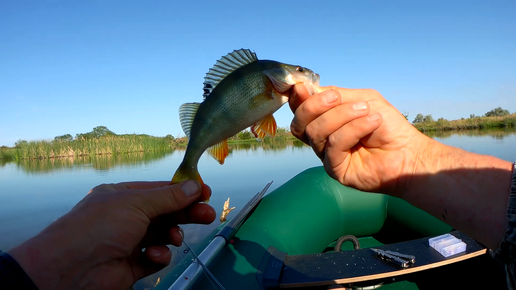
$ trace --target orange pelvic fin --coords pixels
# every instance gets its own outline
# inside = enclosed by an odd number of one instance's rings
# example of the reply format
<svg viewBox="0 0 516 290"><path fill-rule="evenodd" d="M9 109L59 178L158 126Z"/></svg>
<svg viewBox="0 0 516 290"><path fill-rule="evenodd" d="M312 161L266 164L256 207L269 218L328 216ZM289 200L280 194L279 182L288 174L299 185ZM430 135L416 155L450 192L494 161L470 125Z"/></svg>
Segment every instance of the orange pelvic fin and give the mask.
<svg viewBox="0 0 516 290"><path fill-rule="evenodd" d="M253 133L256 138L261 139L265 138L266 135L273 137L274 137L276 133L277 125L275 120L272 114L267 116L263 119L254 124L251 128L251 132Z"/></svg>
<svg viewBox="0 0 516 290"><path fill-rule="evenodd" d="M227 139L224 139L223 141L209 148L208 148L207 152L218 161L221 165L224 164L225 159L228 155L229 154L229 150L227 142Z"/></svg>

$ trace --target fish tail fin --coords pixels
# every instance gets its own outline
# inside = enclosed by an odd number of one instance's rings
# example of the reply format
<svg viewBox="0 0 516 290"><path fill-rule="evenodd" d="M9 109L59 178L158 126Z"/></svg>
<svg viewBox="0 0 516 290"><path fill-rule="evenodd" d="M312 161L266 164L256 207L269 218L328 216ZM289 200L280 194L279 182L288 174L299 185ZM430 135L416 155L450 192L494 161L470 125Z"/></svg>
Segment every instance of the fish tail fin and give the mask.
<svg viewBox="0 0 516 290"><path fill-rule="evenodd" d="M176 171L172 179L171 184L175 184L188 180L194 180L198 181L201 185L201 187L204 183L196 167L184 166L182 162L179 167ZM199 199L200 201L204 202L208 202L210 197L205 195L204 192Z"/></svg>

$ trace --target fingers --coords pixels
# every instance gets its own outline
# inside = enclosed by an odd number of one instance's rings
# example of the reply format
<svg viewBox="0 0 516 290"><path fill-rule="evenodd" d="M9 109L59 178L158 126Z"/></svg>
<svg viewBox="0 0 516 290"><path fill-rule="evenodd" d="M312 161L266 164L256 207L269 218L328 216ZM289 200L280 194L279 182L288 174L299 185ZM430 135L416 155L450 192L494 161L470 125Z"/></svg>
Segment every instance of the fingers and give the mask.
<svg viewBox="0 0 516 290"><path fill-rule="evenodd" d="M151 245L158 245L171 244L175 246L181 246L182 240L177 224L186 224L190 223L203 224L210 224L215 220L216 214L215 210L208 204L196 203L183 210L170 214L158 217L152 220L152 221L148 228L147 232L140 244L141 248L147 247Z"/></svg>
<svg viewBox="0 0 516 290"><path fill-rule="evenodd" d="M375 131L382 124L382 117L380 113L376 113L368 116L356 119L344 125L330 135L327 139L325 146L323 163L326 170L333 177L337 180L342 183L342 180L339 180L339 168L347 168L346 162L349 162L349 154L351 153L351 149L354 147L364 138ZM354 148L355 151L360 148Z"/></svg>
<svg viewBox="0 0 516 290"><path fill-rule="evenodd" d="M210 205L201 203L191 204L187 209L170 214L162 218L173 220L178 224L196 223L199 224L210 224L215 220L216 214L215 210Z"/></svg>
<svg viewBox="0 0 516 290"><path fill-rule="evenodd" d="M306 100L297 108L296 113L291 125L291 131L294 136L312 146L316 154L322 159L324 152L324 147L328 136L347 123L355 119L369 114L370 110L369 106L367 102L349 102L343 103L340 93L337 90L329 89Z"/></svg>
<svg viewBox="0 0 516 290"><path fill-rule="evenodd" d="M340 95L338 91L334 90L329 90L317 95L312 98L308 99L301 104L296 110L294 118L291 124L291 131L293 135L304 142L308 144L309 140L305 134L305 129L307 125L319 116L331 109L339 105L340 105Z"/></svg>
<svg viewBox="0 0 516 290"><path fill-rule="evenodd" d="M305 133L309 140L311 146L316 154L322 159L324 155L324 151L328 137L340 128L358 118L365 116L369 113L369 105L365 102L361 102L357 103L351 103L343 104L332 109L318 117L306 126Z"/></svg>
<svg viewBox="0 0 516 290"><path fill-rule="evenodd" d="M160 265L165 266L169 264L172 256L172 254L170 250L167 246L161 245L157 245L159 246L151 246L146 248L145 253L146 258L151 262Z"/></svg>
<svg viewBox="0 0 516 290"><path fill-rule="evenodd" d="M293 113L295 113L296 109L306 100L310 97L310 95L304 84L300 83L299 83L294 86L293 91L289 99L289 105Z"/></svg>
<svg viewBox="0 0 516 290"><path fill-rule="evenodd" d="M170 185L170 181L139 181L135 182L123 182L115 184L113 184L114 187L119 190L124 189L150 189L164 187L168 185Z"/></svg>
<svg viewBox="0 0 516 290"><path fill-rule="evenodd" d="M135 182L124 182L113 184L102 184L95 187L88 192L89 194L95 191L112 192L116 192L129 189L149 189L167 186L170 185L170 181L153 181L149 182L141 181Z"/></svg>
<svg viewBox="0 0 516 290"><path fill-rule="evenodd" d="M201 186L197 181L190 180L176 184L145 190L134 191L133 200L132 199L133 205L139 209L150 219L163 215L175 212L185 208L194 202L200 197L203 190L207 196L211 196L211 189L207 186Z"/></svg>
<svg viewBox="0 0 516 290"><path fill-rule="evenodd" d="M289 99L289 105L293 113L295 113L298 107L305 101L311 97L307 89L304 84L300 83L299 83L294 86L293 91ZM334 86L327 86L325 87L319 87L319 88L316 93L321 93L327 90L336 90L340 89Z"/></svg>
<svg viewBox="0 0 516 290"><path fill-rule="evenodd" d="M135 260L131 266L135 281L155 273L159 271L169 264L172 256L172 254L167 246L160 245L162 246L153 246L146 248L144 253L141 253L141 250L137 249L132 254Z"/></svg>

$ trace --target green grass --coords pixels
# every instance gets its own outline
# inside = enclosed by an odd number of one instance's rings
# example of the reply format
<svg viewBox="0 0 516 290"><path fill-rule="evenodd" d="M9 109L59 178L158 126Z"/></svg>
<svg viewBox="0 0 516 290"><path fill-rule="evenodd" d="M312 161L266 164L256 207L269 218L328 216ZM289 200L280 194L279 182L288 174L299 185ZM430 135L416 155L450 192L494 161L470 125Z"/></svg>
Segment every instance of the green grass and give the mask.
<svg viewBox="0 0 516 290"><path fill-rule="evenodd" d="M273 137L266 136L263 140L259 140L253 137L248 139L228 139L228 144L232 144L249 143L256 143L267 142L271 140L282 140L286 141L288 140L292 141L293 140L297 140L297 138L290 134L285 134L283 135L277 135Z"/></svg>
<svg viewBox="0 0 516 290"><path fill-rule="evenodd" d="M431 131L463 130L481 129L504 128L512 128L516 127L516 114L512 114L507 116L499 117L477 117L465 119L457 120L450 121L443 119L433 122L427 122L417 123L413 125L421 132Z"/></svg>
<svg viewBox="0 0 516 290"><path fill-rule="evenodd" d="M186 137L181 138L165 137L155 137L147 135L133 135L110 135L97 138L81 138L77 140L65 141L61 140L45 141L19 141L15 148L0 147L0 160L4 162L28 160L51 160L59 158L72 158L92 156L113 155L140 152L162 152L177 149L182 149L186 148L188 141ZM286 146L296 140L289 132L278 132L275 138L267 137L261 141L257 141L251 133L249 139L241 139L231 138L228 143L236 145L239 144L253 144L246 147L253 147L258 146L261 148L274 150L278 146Z"/></svg>
<svg viewBox="0 0 516 290"><path fill-rule="evenodd" d="M251 132L246 130L239 133L232 137L228 138L228 144L251 143L266 142L270 140L298 140L291 133L287 128L278 127L275 137L266 136L263 140L257 140Z"/></svg>
<svg viewBox="0 0 516 290"><path fill-rule="evenodd" d="M14 148L2 147L0 149L0 160L12 161L16 161L18 160L17 149Z"/></svg>
<svg viewBox="0 0 516 290"><path fill-rule="evenodd" d="M15 148L0 147L0 160L4 162L26 160L63 158L64 157L77 157L101 155L108 155L139 152L156 152L186 148L188 141L186 137L179 138L175 138L170 135L163 137L155 137L143 134L139 135L135 134L128 134L122 135L110 134L96 138L91 137L90 134L79 134L78 139L72 139L71 135L67 138L56 138L52 141L38 140L40 141L18 141ZM285 128L279 128L278 132L275 138L267 137L260 143L267 144L274 140L278 141L283 140L291 140L295 139ZM258 143L249 131L243 133L239 133L240 139L235 137L229 139L229 143Z"/></svg>
<svg viewBox="0 0 516 290"><path fill-rule="evenodd" d="M124 153L143 152L151 152L168 150L183 147L186 142L180 139L173 140L161 137L156 137L145 135L114 135L97 138L83 139L68 141L61 141L57 140L51 141L37 141L21 142L16 148L2 149L0 154L0 158L13 161L17 160L44 159L50 158L73 157L118 154Z"/></svg>

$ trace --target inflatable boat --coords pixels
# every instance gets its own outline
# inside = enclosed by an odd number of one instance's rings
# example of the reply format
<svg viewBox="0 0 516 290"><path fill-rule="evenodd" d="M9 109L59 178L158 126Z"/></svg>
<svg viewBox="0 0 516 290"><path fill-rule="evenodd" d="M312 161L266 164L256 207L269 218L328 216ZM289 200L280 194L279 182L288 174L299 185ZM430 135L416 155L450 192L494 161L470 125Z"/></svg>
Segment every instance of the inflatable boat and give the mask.
<svg viewBox="0 0 516 290"><path fill-rule="evenodd" d="M321 166L304 171L262 198L265 191L259 193L234 217L215 231L186 257L187 263L180 263L157 284L155 289L238 289L253 290L286 288L301 289L464 289L471 288L504 289L506 285L503 268L490 258L488 249L469 237L423 211L397 198L380 194L363 192L342 185L327 175ZM462 251L446 256L431 246L429 240L444 235L452 236L466 245Z"/></svg>

